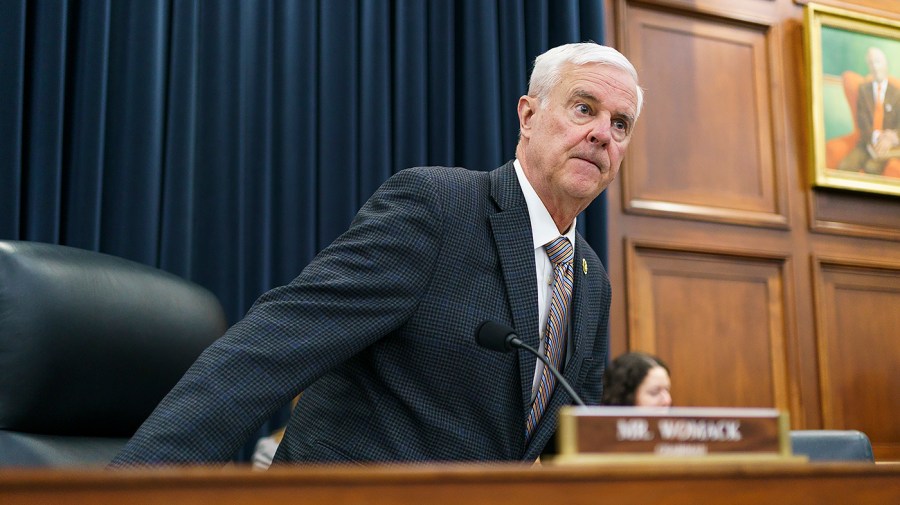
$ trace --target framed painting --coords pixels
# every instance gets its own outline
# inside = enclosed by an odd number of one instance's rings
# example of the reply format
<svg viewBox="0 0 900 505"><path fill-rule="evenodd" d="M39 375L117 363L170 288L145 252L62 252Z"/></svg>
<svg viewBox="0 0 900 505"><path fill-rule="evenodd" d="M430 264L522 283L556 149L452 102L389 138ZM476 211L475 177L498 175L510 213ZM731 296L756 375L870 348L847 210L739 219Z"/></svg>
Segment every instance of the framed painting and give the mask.
<svg viewBox="0 0 900 505"><path fill-rule="evenodd" d="M804 18L804 35L808 78L812 173L813 183L818 186L894 195L900 195L900 76L900 23L842 9L808 3Z"/></svg>

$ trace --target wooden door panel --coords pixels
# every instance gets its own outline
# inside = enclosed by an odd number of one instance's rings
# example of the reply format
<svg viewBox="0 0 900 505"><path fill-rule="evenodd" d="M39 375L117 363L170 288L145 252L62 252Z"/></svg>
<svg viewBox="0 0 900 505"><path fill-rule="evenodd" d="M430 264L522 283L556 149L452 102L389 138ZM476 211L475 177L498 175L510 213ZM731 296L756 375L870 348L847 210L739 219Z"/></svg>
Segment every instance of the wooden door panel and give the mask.
<svg viewBox="0 0 900 505"><path fill-rule="evenodd" d="M673 381L673 399L678 406L778 407L788 410L786 379L784 267L783 258L764 258L747 255L716 253L683 246L642 243L629 244L627 304L630 310L629 347L657 354L670 365Z"/></svg>
<svg viewBox="0 0 900 505"><path fill-rule="evenodd" d="M876 451L885 457L900 458L900 391L895 383L900 364L900 263L874 262L867 260L817 257L814 263L816 270L816 317L819 328L818 341L823 420L826 428L845 429L858 429L868 434Z"/></svg>
<svg viewBox="0 0 900 505"><path fill-rule="evenodd" d="M657 214L676 214L696 219L761 224L784 227L787 222L783 191L777 189L773 145L768 47L769 27L764 25L736 24L726 19L702 17L641 7L631 7L628 14L627 45L646 92L646 107L632 141L635 146L653 146L631 150L622 179L626 212Z"/></svg>

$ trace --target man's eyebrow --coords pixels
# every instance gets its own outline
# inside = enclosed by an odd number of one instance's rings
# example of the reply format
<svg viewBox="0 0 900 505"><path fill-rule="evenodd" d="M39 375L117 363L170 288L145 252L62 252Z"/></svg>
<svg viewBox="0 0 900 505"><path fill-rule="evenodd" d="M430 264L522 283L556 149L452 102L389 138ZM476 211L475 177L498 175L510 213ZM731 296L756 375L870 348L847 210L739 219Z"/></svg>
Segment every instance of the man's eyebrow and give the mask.
<svg viewBox="0 0 900 505"><path fill-rule="evenodd" d="M577 89L573 91L572 96L574 98L578 98L590 101L596 102L600 101L596 96L589 92L581 89Z"/></svg>

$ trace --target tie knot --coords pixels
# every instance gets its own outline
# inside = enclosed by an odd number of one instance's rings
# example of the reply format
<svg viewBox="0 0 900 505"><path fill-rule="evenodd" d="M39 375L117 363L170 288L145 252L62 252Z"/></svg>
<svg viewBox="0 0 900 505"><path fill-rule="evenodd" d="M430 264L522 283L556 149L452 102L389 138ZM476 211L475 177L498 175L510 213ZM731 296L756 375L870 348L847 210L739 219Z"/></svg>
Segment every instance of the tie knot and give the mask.
<svg viewBox="0 0 900 505"><path fill-rule="evenodd" d="M563 236L560 236L544 246L551 262L556 266L570 262L573 260L573 247L567 238Z"/></svg>

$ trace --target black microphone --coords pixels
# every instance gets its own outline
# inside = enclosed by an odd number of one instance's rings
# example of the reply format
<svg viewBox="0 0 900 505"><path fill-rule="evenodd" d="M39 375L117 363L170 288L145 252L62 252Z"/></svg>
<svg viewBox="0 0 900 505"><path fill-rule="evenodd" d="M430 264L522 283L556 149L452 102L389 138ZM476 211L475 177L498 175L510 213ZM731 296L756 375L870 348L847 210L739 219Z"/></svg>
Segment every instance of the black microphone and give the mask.
<svg viewBox="0 0 900 505"><path fill-rule="evenodd" d="M492 321L485 321L476 329L475 339L479 346L492 350L502 352L508 352L516 348L526 349L540 359L544 364L555 376L558 382L579 406L585 406L584 402L567 381L550 362L547 357L519 339L512 328Z"/></svg>

